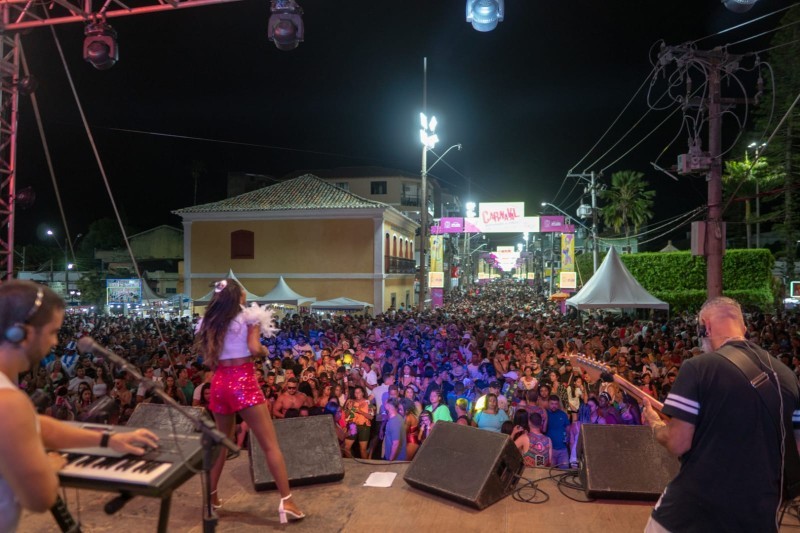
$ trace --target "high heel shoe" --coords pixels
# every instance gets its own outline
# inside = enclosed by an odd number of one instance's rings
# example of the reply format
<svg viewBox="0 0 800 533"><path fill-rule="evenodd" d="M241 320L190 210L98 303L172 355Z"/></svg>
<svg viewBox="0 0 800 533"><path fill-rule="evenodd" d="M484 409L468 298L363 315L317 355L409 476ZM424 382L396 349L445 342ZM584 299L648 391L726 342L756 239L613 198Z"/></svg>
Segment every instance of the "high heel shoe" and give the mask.
<svg viewBox="0 0 800 533"><path fill-rule="evenodd" d="M217 490L215 490L211 492L211 505L214 510L218 510L222 508L222 503L218 499L219 503L214 503L214 497L217 493Z"/></svg>
<svg viewBox="0 0 800 533"><path fill-rule="evenodd" d="M278 509L280 521L281 524L286 524L288 520L287 515L293 520L299 520L305 517L305 515L302 511L298 514L291 510L285 508L284 502L292 497L290 493L289 495L280 499L279 507Z"/></svg>

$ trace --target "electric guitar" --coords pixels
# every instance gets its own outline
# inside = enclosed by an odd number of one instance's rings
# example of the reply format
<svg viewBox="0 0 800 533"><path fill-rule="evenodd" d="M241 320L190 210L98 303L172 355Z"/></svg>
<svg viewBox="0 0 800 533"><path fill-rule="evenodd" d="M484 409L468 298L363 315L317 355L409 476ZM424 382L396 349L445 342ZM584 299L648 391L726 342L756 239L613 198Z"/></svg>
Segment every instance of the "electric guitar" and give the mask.
<svg viewBox="0 0 800 533"><path fill-rule="evenodd" d="M625 389L629 394L635 397L642 403L648 401L654 409L660 413L663 411L664 404L652 397L624 378L615 373L609 366L595 359L578 355L574 355L569 357L573 365L581 368L593 382L599 380L606 382L613 382Z"/></svg>

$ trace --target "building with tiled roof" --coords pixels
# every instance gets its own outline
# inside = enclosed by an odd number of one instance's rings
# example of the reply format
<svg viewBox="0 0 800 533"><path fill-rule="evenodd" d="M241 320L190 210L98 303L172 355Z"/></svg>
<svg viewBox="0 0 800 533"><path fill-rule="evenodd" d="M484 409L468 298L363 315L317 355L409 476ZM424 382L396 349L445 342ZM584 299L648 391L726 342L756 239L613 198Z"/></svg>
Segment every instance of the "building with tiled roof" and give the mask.
<svg viewBox="0 0 800 533"><path fill-rule="evenodd" d="M361 197L326 182L310 174L215 202L172 211L184 220L184 274L185 292L198 299L208 292L208 285L233 270L244 286L253 294L264 295L273 289L281 276L298 293L322 300L345 297L372 303L377 313L399 304L414 305L414 237L418 224L389 205Z"/></svg>

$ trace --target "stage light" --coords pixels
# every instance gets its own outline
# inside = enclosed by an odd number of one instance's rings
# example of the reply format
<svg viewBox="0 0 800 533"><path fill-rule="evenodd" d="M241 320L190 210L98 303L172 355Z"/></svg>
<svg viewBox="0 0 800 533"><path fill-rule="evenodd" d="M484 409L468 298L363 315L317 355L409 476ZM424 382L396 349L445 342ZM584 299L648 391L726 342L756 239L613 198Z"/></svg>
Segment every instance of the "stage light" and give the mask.
<svg viewBox="0 0 800 533"><path fill-rule="evenodd" d="M494 30L499 22L504 21L504 0L467 0L466 7L466 20L471 23L474 29L481 32L488 32Z"/></svg>
<svg viewBox="0 0 800 533"><path fill-rule="evenodd" d="M85 37L83 49L83 58L95 68L99 70L107 70L114 66L118 60L118 54L117 33L111 26L103 21L87 24L85 28Z"/></svg>
<svg viewBox="0 0 800 533"><path fill-rule="evenodd" d="M268 36L269 40L274 42L277 48L281 50L288 51L297 48L300 42L304 41L304 24L302 18L303 10L295 0L271 0L271 14L268 24Z"/></svg>
<svg viewBox="0 0 800 533"><path fill-rule="evenodd" d="M743 13L749 11L754 5L758 0L722 0L723 5L728 9L736 13Z"/></svg>

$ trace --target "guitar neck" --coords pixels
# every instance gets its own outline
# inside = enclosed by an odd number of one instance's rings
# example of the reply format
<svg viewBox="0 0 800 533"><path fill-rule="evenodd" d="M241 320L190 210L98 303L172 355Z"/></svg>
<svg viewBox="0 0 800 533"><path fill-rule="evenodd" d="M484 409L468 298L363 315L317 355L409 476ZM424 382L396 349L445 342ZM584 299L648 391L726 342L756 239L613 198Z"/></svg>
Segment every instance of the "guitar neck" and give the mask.
<svg viewBox="0 0 800 533"><path fill-rule="evenodd" d="M648 401L654 409L660 413L663 412L664 404L643 391L624 378L616 374L613 374L613 381L622 387L628 392L643 402Z"/></svg>

